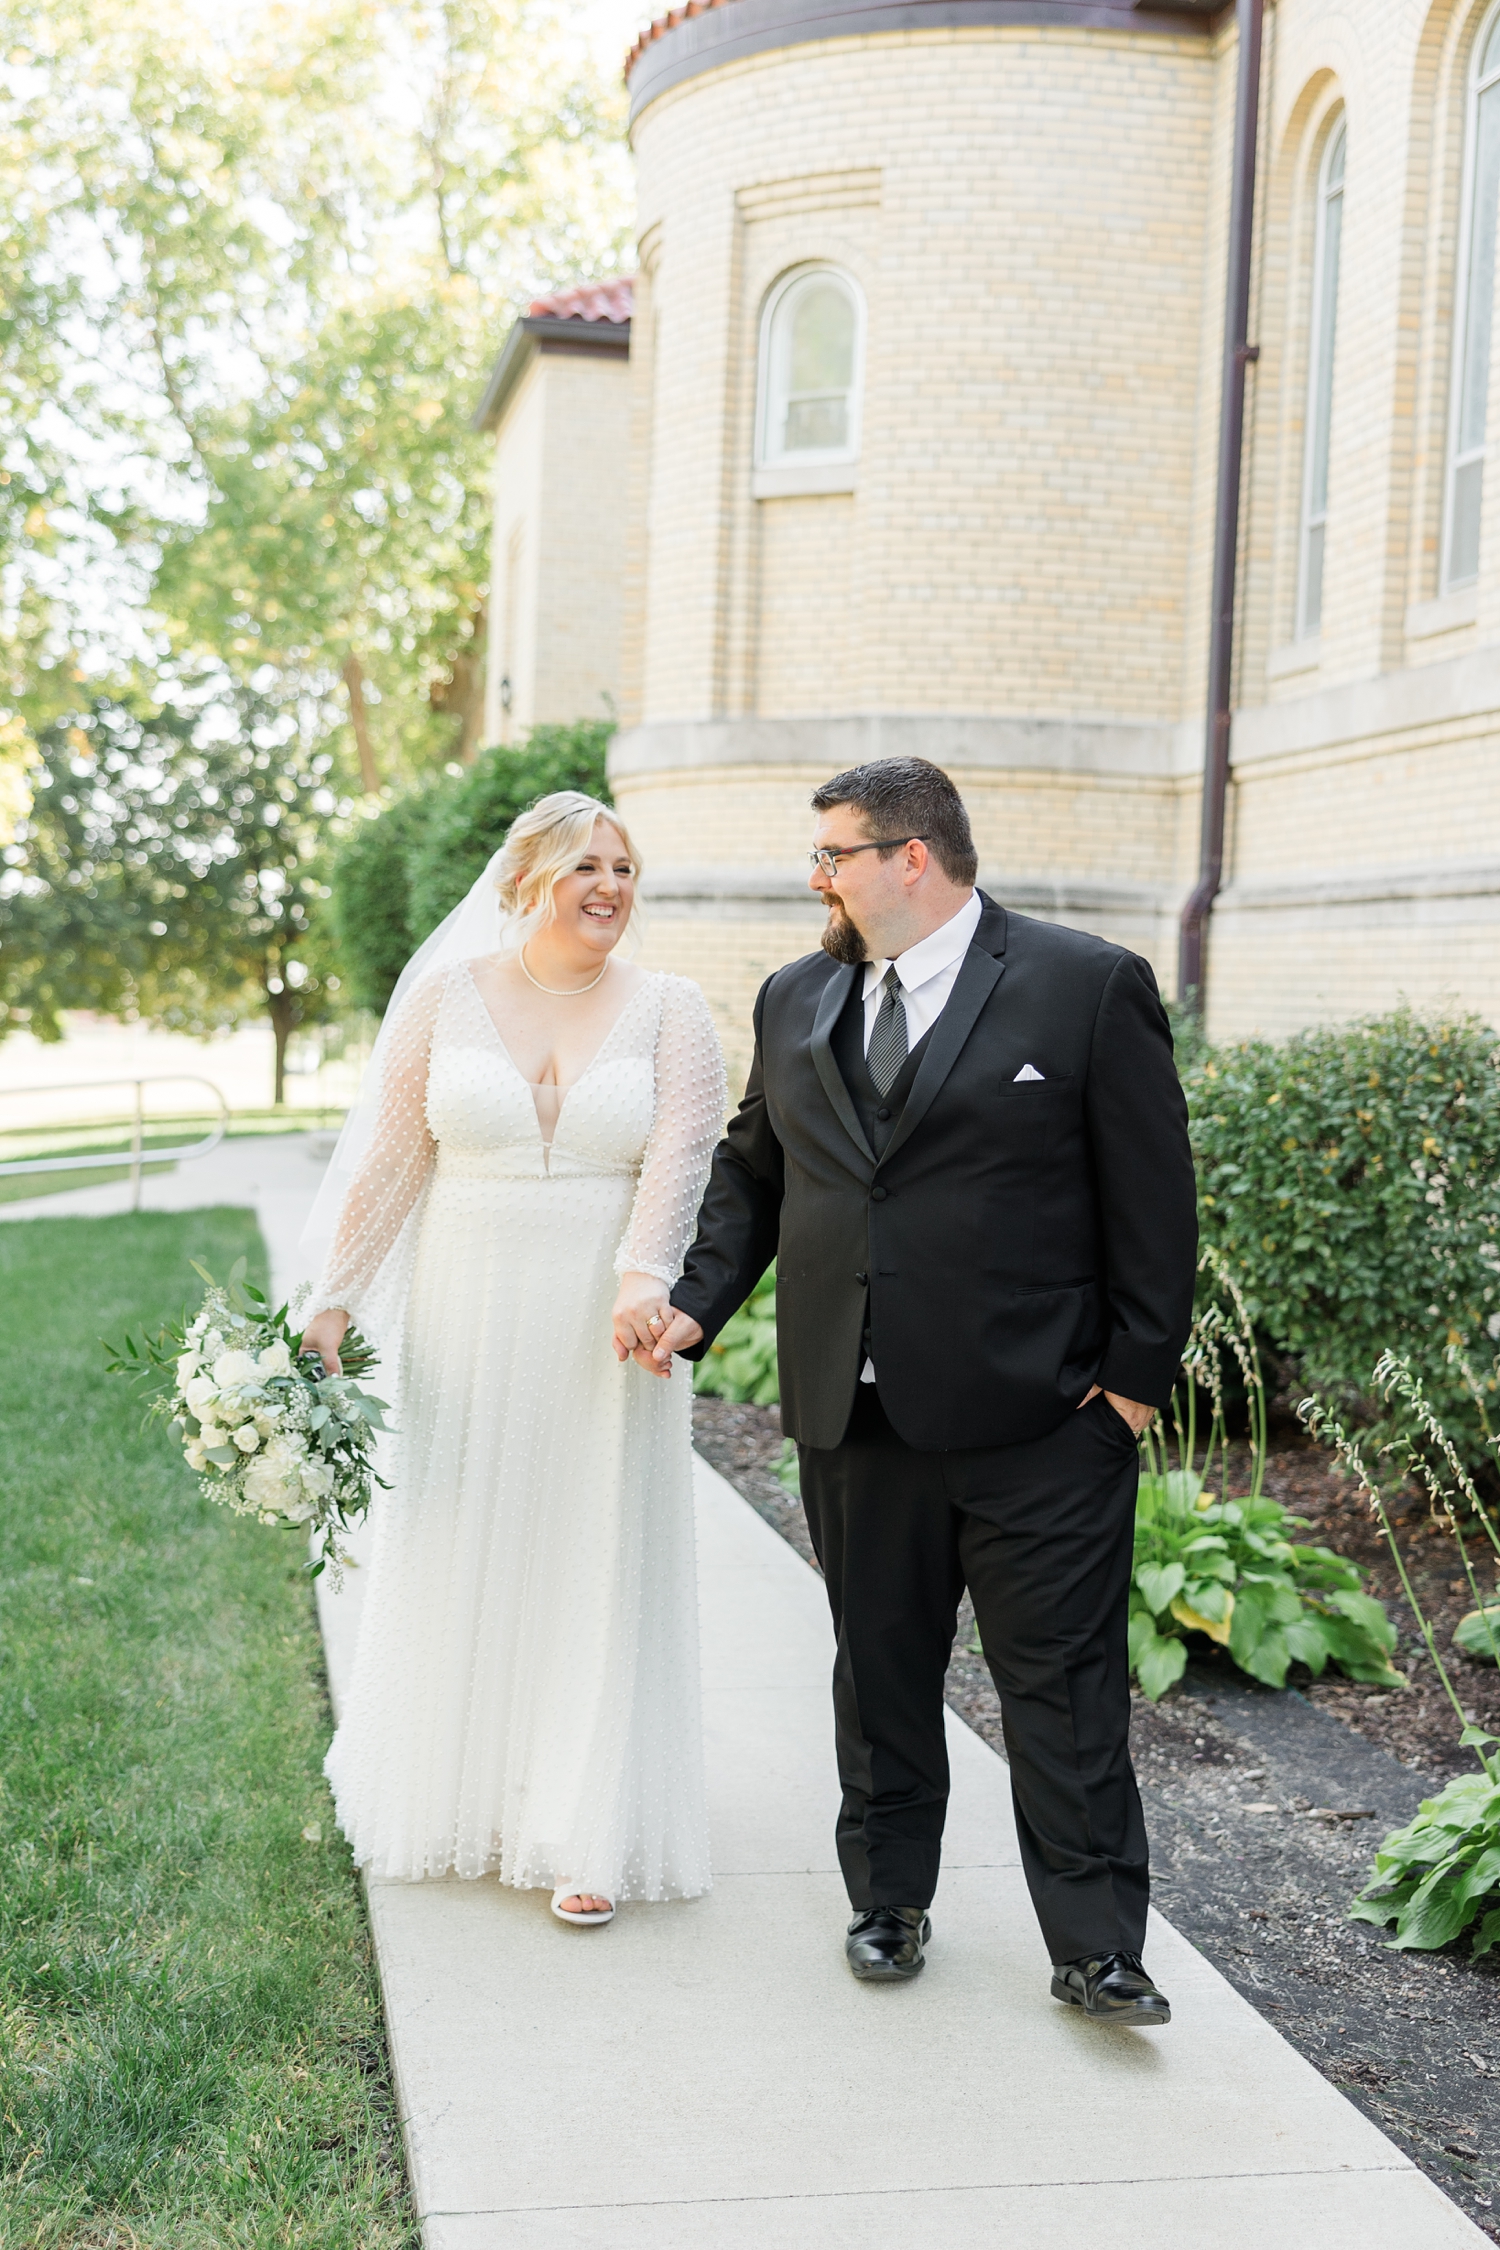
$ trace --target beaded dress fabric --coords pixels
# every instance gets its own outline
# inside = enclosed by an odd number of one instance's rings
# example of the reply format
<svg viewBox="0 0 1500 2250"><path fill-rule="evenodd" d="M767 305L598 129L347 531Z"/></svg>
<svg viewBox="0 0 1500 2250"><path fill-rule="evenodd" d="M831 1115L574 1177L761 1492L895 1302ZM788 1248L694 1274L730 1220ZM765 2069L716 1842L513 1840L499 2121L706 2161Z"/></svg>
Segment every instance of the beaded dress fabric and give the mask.
<svg viewBox="0 0 1500 2250"><path fill-rule="evenodd" d="M419 983L395 1021L374 1136L346 1195L337 1235L310 1309L338 1305L378 1337L395 1376L391 1486L372 1505L373 1550L349 1697L325 1765L357 1862L384 1878L493 1875L520 1888L578 1884L618 1900L697 1896L710 1882L703 1778L688 1381L681 1365L667 1383L613 1357L609 1320L620 1272L677 1279L725 1113L724 1063L702 992L686 978L644 974L582 1075L565 1089L531 1087L512 1060L466 963Z"/></svg>

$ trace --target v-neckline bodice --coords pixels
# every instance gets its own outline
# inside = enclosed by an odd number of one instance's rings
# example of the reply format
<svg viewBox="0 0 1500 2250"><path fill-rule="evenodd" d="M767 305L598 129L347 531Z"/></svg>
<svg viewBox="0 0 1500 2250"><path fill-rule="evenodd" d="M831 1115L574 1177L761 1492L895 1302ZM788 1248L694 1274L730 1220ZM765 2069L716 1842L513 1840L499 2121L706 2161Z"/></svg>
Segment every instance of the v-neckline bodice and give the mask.
<svg viewBox="0 0 1500 2250"><path fill-rule="evenodd" d="M585 1066L566 1087L550 1082L528 1080L512 1054L484 998L470 964L462 964L476 1003L488 1026L503 1060L532 1097L533 1109L536 1113L538 1133L544 1153L552 1147L561 1124L563 1110L569 1097L593 1072L604 1058L618 1031L640 998L651 986L650 973L644 973L639 988L627 998ZM543 1121L535 1098L538 1091L554 1091L559 1097L550 1138L543 1130Z"/></svg>

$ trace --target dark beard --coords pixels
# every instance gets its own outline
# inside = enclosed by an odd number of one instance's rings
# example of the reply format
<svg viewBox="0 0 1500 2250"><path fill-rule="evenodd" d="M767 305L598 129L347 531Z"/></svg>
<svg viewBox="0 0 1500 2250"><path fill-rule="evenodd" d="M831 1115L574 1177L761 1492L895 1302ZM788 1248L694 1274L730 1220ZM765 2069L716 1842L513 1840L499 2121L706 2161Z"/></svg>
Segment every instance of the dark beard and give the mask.
<svg viewBox="0 0 1500 2250"><path fill-rule="evenodd" d="M858 965L867 959L865 942L841 906L835 905L828 908L821 943L826 953L837 962L847 965Z"/></svg>

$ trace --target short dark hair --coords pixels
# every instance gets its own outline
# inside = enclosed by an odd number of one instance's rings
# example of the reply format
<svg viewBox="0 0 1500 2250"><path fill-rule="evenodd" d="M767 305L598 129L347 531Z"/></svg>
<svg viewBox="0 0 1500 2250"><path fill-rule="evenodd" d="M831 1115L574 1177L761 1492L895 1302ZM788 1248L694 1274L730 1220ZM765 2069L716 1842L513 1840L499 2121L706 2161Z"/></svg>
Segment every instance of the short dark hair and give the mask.
<svg viewBox="0 0 1500 2250"><path fill-rule="evenodd" d="M812 808L821 814L844 804L859 812L871 835L896 839L890 849L913 837L925 839L946 876L956 884L974 884L978 863L966 808L954 783L941 768L917 756L887 759L845 770L820 786L811 797Z"/></svg>

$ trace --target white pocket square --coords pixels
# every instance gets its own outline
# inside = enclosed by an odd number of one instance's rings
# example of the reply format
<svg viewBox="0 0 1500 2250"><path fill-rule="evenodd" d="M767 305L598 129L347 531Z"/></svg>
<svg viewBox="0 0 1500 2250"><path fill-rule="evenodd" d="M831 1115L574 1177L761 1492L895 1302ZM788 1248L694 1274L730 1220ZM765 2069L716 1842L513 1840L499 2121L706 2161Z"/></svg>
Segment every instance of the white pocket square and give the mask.
<svg viewBox="0 0 1500 2250"><path fill-rule="evenodd" d="M1028 1062L1015 1075L1013 1082L1043 1081L1044 1074Z"/></svg>

